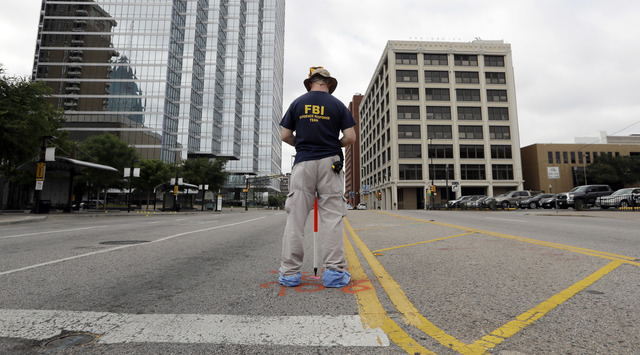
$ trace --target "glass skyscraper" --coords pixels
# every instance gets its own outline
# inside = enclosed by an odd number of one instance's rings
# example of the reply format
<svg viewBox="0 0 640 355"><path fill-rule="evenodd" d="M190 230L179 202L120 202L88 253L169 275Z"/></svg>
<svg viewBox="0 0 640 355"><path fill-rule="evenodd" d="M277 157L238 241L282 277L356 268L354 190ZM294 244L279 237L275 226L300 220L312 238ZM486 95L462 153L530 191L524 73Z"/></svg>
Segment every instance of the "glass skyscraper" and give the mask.
<svg viewBox="0 0 640 355"><path fill-rule="evenodd" d="M106 132L114 133L124 142L135 147L143 159L161 159L167 162L177 162L190 157L201 156L230 158L227 168L230 173L268 175L279 174L281 165L281 143L278 123L282 115L283 50L285 0L43 0L34 62L33 79L46 82L53 90L54 103L65 110L66 126L72 139L81 140L89 136Z"/></svg>

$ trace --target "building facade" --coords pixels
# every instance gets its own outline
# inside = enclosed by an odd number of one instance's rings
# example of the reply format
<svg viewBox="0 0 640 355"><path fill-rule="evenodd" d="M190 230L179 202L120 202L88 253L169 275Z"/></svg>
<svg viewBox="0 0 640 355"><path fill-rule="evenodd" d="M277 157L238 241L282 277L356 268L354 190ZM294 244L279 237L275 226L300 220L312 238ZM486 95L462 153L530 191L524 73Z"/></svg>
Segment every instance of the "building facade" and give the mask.
<svg viewBox="0 0 640 355"><path fill-rule="evenodd" d="M513 64L510 45L500 41L475 40L468 43L448 42L389 41L384 51L360 106L360 143L362 186L368 186L373 198L367 198L368 208L397 209L426 208L430 205L437 205L461 195L494 195L523 188ZM432 195L430 186L436 186Z"/></svg>
<svg viewBox="0 0 640 355"><path fill-rule="evenodd" d="M590 184L585 174L589 165L599 156L608 155L612 157L625 156L640 156L640 137L629 136L623 137L608 136L606 141L627 141L627 145L623 143L617 144L613 143L605 144L534 144L521 148L523 176L525 181L524 185L526 189L556 193L567 192L576 186ZM550 179L548 171L549 167L556 168L559 173L559 179ZM635 140L635 144L630 142Z"/></svg>
<svg viewBox="0 0 640 355"><path fill-rule="evenodd" d="M179 162L190 157L223 157L231 160L227 165L227 171L237 174L277 175L281 173L281 148L279 122L282 115L282 85L285 0L163 0L67 1L43 0L34 61L33 79L47 83L53 90L52 101L65 110L65 129L69 131L71 139L82 140L89 136L106 132L115 134L124 142L136 148L142 159L160 159L166 162Z"/></svg>
<svg viewBox="0 0 640 355"><path fill-rule="evenodd" d="M345 190L348 201L351 206L356 207L361 201L360 190L360 144L359 123L360 119L359 114L359 109L363 96L358 94L353 96L352 100L349 104L349 110L356 121L356 125L354 128L356 135L356 140L353 144L345 148Z"/></svg>

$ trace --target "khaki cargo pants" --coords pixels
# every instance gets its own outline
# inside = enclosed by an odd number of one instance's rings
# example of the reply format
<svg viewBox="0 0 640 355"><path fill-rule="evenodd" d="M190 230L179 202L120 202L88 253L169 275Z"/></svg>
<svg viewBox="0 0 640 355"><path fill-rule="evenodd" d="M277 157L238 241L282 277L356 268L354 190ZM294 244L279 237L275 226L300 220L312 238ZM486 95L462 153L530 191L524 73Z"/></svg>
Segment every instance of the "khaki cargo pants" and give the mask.
<svg viewBox="0 0 640 355"><path fill-rule="evenodd" d="M318 231L319 243L322 247L322 259L324 268L343 272L347 264L345 257L343 234L343 218L346 214L346 200L343 195L344 191L344 172L337 173L332 170L331 164L340 159L337 155L332 157L316 160L297 163L293 168L289 183L289 192L285 205L288 216L283 238L280 274L286 276L292 276L301 271L304 254L303 242L305 225L311 211L313 211L316 191L318 195Z"/></svg>

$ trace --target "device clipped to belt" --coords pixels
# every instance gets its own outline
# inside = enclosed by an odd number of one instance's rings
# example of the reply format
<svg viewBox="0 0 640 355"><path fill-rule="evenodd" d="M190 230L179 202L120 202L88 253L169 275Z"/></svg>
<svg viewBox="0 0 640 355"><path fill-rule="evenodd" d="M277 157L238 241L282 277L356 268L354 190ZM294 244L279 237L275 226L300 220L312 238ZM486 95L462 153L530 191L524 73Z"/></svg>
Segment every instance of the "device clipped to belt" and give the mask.
<svg viewBox="0 0 640 355"><path fill-rule="evenodd" d="M339 174L342 171L344 163L344 157L342 151L342 149L339 154L340 160L333 162L332 163L332 169L334 172Z"/></svg>

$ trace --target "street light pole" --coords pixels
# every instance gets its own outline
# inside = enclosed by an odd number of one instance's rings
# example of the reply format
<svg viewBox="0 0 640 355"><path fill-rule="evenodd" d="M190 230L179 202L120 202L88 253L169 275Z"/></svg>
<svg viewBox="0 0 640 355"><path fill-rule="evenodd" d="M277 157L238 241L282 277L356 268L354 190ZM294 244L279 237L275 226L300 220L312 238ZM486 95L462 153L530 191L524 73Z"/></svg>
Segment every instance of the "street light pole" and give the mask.
<svg viewBox="0 0 640 355"><path fill-rule="evenodd" d="M447 163L446 166L446 203L448 209L449 193L449 163Z"/></svg>
<svg viewBox="0 0 640 355"><path fill-rule="evenodd" d="M128 206L127 210L129 214L130 213L131 207L131 201L132 185L132 181L134 173L133 174L134 169L134 165L135 159L132 159L131 166L129 173L129 182L128 201Z"/></svg>
<svg viewBox="0 0 640 355"><path fill-rule="evenodd" d="M432 142L432 138L429 138L429 141L428 152L430 160L430 164L429 164L431 168L430 171L431 183L430 187L434 185L434 174L433 159ZM432 191L430 197L430 208L433 209L434 195L435 191Z"/></svg>
<svg viewBox="0 0 640 355"><path fill-rule="evenodd" d="M245 211L248 211L248 195L250 187L250 183L249 180L248 175L245 175L246 190L245 193Z"/></svg>

